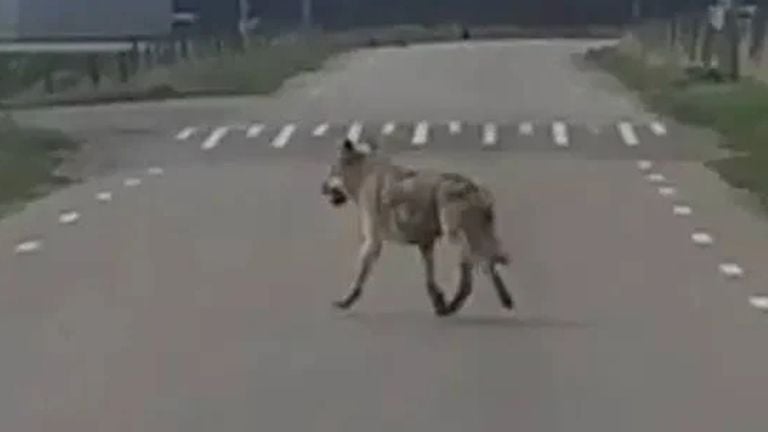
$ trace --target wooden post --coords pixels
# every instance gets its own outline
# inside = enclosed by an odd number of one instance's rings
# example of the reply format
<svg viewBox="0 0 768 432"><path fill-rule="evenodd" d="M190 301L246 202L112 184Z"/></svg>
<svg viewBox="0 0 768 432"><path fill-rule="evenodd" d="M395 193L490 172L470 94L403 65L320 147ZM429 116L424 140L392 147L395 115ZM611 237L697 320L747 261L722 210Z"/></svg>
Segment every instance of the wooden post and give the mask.
<svg viewBox="0 0 768 432"><path fill-rule="evenodd" d="M97 54L89 54L86 59L87 67L88 74L94 88L98 88L100 84L101 80L101 73L100 68L99 59Z"/></svg>
<svg viewBox="0 0 768 432"><path fill-rule="evenodd" d="M117 54L117 62L119 77L120 82L125 83L129 80L129 76L128 56L127 52L122 51Z"/></svg>
<svg viewBox="0 0 768 432"><path fill-rule="evenodd" d="M733 81L739 81L741 74L741 54L740 56L741 36L739 26L738 17L740 1L734 0L726 12L725 32L727 44L728 60L728 76Z"/></svg>

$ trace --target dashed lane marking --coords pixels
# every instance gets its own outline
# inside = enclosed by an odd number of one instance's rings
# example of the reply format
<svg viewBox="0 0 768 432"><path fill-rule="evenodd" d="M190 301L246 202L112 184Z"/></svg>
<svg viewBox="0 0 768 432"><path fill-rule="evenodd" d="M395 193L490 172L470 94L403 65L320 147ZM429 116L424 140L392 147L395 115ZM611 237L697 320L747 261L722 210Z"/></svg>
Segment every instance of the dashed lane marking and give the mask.
<svg viewBox="0 0 768 432"><path fill-rule="evenodd" d="M719 266L720 272L725 276L729 278L740 278L744 276L744 271L742 267L737 264L733 263L724 263Z"/></svg>
<svg viewBox="0 0 768 432"><path fill-rule="evenodd" d="M271 146L276 149L281 149L285 147L289 142L296 130L296 124L289 124L284 126L277 136L274 139L271 143Z"/></svg>
<svg viewBox="0 0 768 432"><path fill-rule="evenodd" d="M211 133L202 144L201 147L202 150L211 150L218 146L223 138L229 133L230 129L229 127L219 127L214 129Z"/></svg>
<svg viewBox="0 0 768 432"><path fill-rule="evenodd" d="M249 126L246 132L246 137L250 139L252 139L256 138L261 135L261 134L264 130L265 126L262 124L257 124L259 123Z"/></svg>
<svg viewBox="0 0 768 432"><path fill-rule="evenodd" d="M395 122L388 122L382 126L382 130L381 131L382 135L388 136L393 134L396 131L397 125Z"/></svg>
<svg viewBox="0 0 768 432"><path fill-rule="evenodd" d="M648 175L647 174L646 178L649 182L654 183L661 183L666 182L666 178L663 174L657 173L652 173Z"/></svg>
<svg viewBox="0 0 768 432"><path fill-rule="evenodd" d="M693 211L691 207L683 205L675 205L673 209L673 214L677 216L688 216L692 215Z"/></svg>
<svg viewBox="0 0 768 432"><path fill-rule="evenodd" d="M657 121L655 121L650 124L651 131L657 136L664 136L668 134L668 130L665 124L661 122Z"/></svg>
<svg viewBox="0 0 768 432"><path fill-rule="evenodd" d="M359 122L354 122L350 127L347 134L347 138L353 142L358 142L362 136L363 128L363 124Z"/></svg>
<svg viewBox="0 0 768 432"><path fill-rule="evenodd" d="M95 195L95 199L98 201L103 203L110 202L113 200L113 195L111 192L103 191L105 192L100 192Z"/></svg>
<svg viewBox="0 0 768 432"><path fill-rule="evenodd" d="M654 166L652 161L646 160L642 160L637 162L637 167L642 171L650 171L653 167Z"/></svg>
<svg viewBox="0 0 768 432"><path fill-rule="evenodd" d="M319 125L313 130L312 135L315 137L322 137L326 135L329 130L330 126L328 123L324 123Z"/></svg>
<svg viewBox="0 0 768 432"><path fill-rule="evenodd" d="M676 195L677 195L677 189L673 187L660 187L658 190L659 194L664 197L672 197Z"/></svg>
<svg viewBox="0 0 768 432"><path fill-rule="evenodd" d="M416 146L424 146L428 142L429 134L429 124L426 122L419 122L416 126L413 136L412 140L412 144Z"/></svg>
<svg viewBox="0 0 768 432"><path fill-rule="evenodd" d="M692 242L697 245L702 246L708 246L713 244L714 240L712 236L708 233L704 232L696 232L691 235Z"/></svg>
<svg viewBox="0 0 768 432"><path fill-rule="evenodd" d="M498 138L498 129L496 125L492 123L488 123L484 125L483 130L482 144L485 146L493 146L497 144Z"/></svg>
<svg viewBox="0 0 768 432"><path fill-rule="evenodd" d="M563 122L555 122L552 126L552 131L553 139L555 143L558 147L569 147L569 138L567 125Z"/></svg>
<svg viewBox="0 0 768 432"><path fill-rule="evenodd" d="M448 125L449 129L449 133L452 135L457 135L461 133L462 129L462 123L458 121L450 121Z"/></svg>
<svg viewBox="0 0 768 432"><path fill-rule="evenodd" d="M123 183L125 187L133 188L138 186L142 183L141 179L137 178L126 178Z"/></svg>
<svg viewBox="0 0 768 432"><path fill-rule="evenodd" d="M768 296L762 295L756 296L751 296L749 300L750 304L757 309L764 312L768 312Z"/></svg>
<svg viewBox="0 0 768 432"><path fill-rule="evenodd" d="M147 174L151 176L160 176L164 174L165 172L163 168L159 167L151 167L147 169Z"/></svg>
<svg viewBox="0 0 768 432"><path fill-rule="evenodd" d="M631 123L626 122L622 122L618 124L618 129L624 143L628 146L633 147L639 145L640 141Z"/></svg>
<svg viewBox="0 0 768 432"><path fill-rule="evenodd" d="M58 219L60 224L66 225L70 225L75 223L80 220L80 214L75 211L67 211L60 214Z"/></svg>
<svg viewBox="0 0 768 432"><path fill-rule="evenodd" d="M519 131L520 135L526 136L530 136L533 135L534 131L534 127L532 123L530 122L524 122L519 125Z"/></svg>
<svg viewBox="0 0 768 432"><path fill-rule="evenodd" d="M42 241L38 240L29 240L20 243L16 246L15 251L16 254L29 254L37 252L42 249Z"/></svg>
<svg viewBox="0 0 768 432"><path fill-rule="evenodd" d="M190 138L198 132L198 128L194 127L187 127L183 129L175 136L176 140L183 141L190 139Z"/></svg>

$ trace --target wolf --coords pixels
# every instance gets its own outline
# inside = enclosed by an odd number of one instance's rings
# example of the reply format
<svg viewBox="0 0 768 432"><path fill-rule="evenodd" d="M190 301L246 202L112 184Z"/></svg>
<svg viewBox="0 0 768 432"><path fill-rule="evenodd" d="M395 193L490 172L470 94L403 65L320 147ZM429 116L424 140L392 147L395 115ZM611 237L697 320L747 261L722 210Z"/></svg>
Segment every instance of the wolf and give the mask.
<svg viewBox="0 0 768 432"><path fill-rule="evenodd" d="M350 202L354 203L358 211L362 242L359 251L357 274L346 297L334 303L336 307L345 310L350 308L361 298L365 284L386 242L416 246L420 252L425 271L427 292L436 316L443 317L453 315L462 308L473 290L473 272L477 267L485 270L503 307L510 310L514 309L515 303L498 271L498 266L508 266L510 262L497 235L494 199L489 190L471 179L456 173L413 169L396 164L380 152L378 146L371 142L356 142L346 137L340 144L335 160L322 184L322 193L333 206L340 207ZM460 248L459 277L458 288L454 298L448 301L435 279L435 262L434 255L436 244L442 237Z"/></svg>

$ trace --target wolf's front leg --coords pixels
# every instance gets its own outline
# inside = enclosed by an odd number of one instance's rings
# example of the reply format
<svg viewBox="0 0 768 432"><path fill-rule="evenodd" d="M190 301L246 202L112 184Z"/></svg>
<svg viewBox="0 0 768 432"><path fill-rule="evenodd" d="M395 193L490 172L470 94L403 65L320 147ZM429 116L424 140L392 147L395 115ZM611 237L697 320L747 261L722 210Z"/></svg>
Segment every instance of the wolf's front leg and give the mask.
<svg viewBox="0 0 768 432"><path fill-rule="evenodd" d="M344 309L348 309L354 305L360 298L365 284L368 279L373 268L381 253L382 247L381 241L377 240L372 240L366 239L360 249L357 275L352 285L350 293L342 300L334 303L337 308Z"/></svg>

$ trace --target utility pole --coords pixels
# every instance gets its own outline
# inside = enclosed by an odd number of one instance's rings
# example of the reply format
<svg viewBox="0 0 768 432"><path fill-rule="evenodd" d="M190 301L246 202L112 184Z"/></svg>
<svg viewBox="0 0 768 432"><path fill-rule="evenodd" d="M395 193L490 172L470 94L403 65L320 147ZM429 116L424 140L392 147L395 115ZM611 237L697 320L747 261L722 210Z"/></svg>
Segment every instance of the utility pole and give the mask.
<svg viewBox="0 0 768 432"><path fill-rule="evenodd" d="M313 5L312 0L301 0L302 2L301 7L301 11L302 25L305 30L310 30L313 24Z"/></svg>
<svg viewBox="0 0 768 432"><path fill-rule="evenodd" d="M248 38L248 29L250 10L250 5L249 0L239 0L239 17L238 28L243 46L247 46Z"/></svg>

